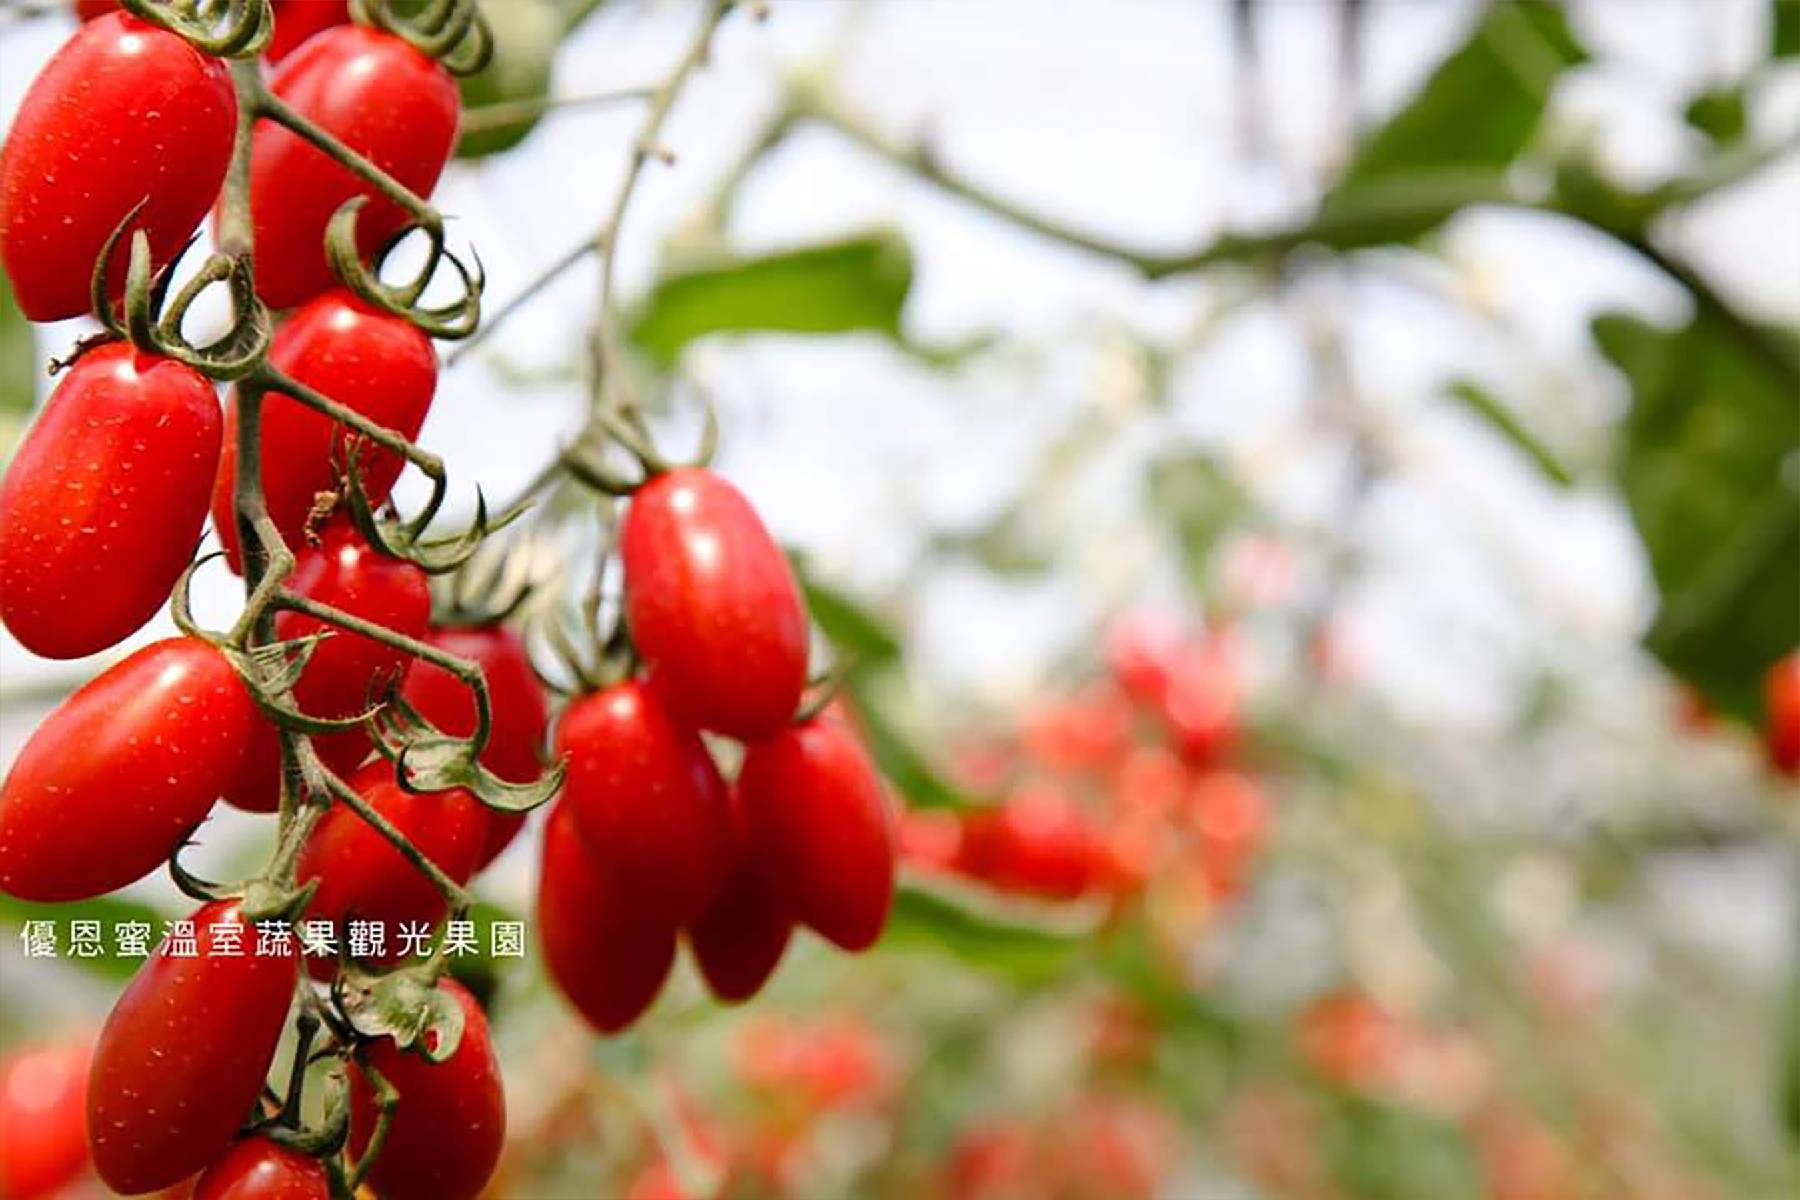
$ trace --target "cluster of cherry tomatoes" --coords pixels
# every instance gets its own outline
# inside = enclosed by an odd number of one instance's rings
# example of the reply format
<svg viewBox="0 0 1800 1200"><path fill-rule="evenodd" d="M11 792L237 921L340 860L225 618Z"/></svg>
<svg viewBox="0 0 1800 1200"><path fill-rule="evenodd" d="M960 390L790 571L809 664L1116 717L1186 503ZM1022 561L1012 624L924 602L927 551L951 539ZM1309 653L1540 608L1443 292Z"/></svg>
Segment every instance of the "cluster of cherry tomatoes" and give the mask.
<svg viewBox="0 0 1800 1200"><path fill-rule="evenodd" d="M370 542L345 510L352 482L372 507L385 502L406 461L279 389L261 397L259 486L269 519L296 560L283 592L391 636L370 636L289 606L275 613L276 641L310 647L288 687L294 711L343 726L309 734L317 760L390 829L385 833L340 799L316 821L292 861L292 904L271 913L250 886L222 889L192 915L185 948L165 940L128 985L96 1041L81 1091L88 1155L108 1187L135 1195L197 1180L196 1197L326 1197L337 1143L304 1144L266 1084L290 1012L331 1004L305 979L337 980L351 957L365 980L407 957L400 949L350 953L352 923L433 927L451 913L447 892L400 851L394 833L458 887L516 837L525 814L490 807L465 789L421 790L396 767L394 747L357 719L390 697L437 734L468 739L484 724L467 680L406 648L420 645L478 667L490 699L480 766L506 784L534 784L559 760L567 779L545 828L536 928L548 973L592 1025L609 1033L629 1026L657 995L684 935L715 994L735 1002L759 990L799 924L852 951L876 941L893 900L895 849L889 805L875 768L844 726L801 707L808 681L809 617L788 563L742 494L703 467L650 472L619 523L627 666L571 700L556 719L520 634L495 620L435 623L426 572ZM157 613L190 567L209 511L229 567L244 570L237 501L239 392L221 409L211 381L183 362L120 340L91 339L80 348L0 483L0 620L25 647L48 658L82 657L117 645ZM88 313L96 286L116 303L126 286L126 246L101 261L117 230L143 232L155 269L166 268L219 198L240 114L230 70L174 32L102 4L85 4L82 26L32 84L0 155L0 257L24 313L42 322ZM252 647L195 631L141 648L82 687L41 723L0 786L0 891L29 901L75 901L114 891L169 863L220 799L251 812L275 812L284 790L282 739L246 678ZM289 128L267 119L255 126L248 177L257 293L286 314L266 355L272 371L411 442L436 392L437 356L427 333L342 288L324 251L327 224L359 197L358 250L370 256L406 227L407 213ZM327 1018L349 1086L344 1143L353 1162L383 1138L366 1182L389 1199L475 1197L496 1167L506 1126L501 1084L483 1012L461 985L428 971L419 977L461 1021L431 1022L413 1046ZM458 135L459 93L445 68L400 36L348 23L345 4L278 2L267 88L275 99L421 197L433 189ZM341 960L301 953L299 922L335 929ZM719 747L740 763L729 786L712 757Z"/></svg>

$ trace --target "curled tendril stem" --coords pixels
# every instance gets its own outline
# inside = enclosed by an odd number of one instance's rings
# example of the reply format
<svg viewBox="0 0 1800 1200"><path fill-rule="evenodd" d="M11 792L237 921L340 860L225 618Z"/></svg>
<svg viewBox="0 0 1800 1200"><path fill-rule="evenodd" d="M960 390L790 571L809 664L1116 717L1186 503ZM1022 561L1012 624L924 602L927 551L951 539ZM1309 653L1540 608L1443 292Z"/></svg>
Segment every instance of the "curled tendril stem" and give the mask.
<svg viewBox="0 0 1800 1200"><path fill-rule="evenodd" d="M189 0L121 0L122 8L133 16L160 26L178 35L202 52L212 57L253 60L264 52L273 37L274 21L269 0L217 0L200 6Z"/></svg>

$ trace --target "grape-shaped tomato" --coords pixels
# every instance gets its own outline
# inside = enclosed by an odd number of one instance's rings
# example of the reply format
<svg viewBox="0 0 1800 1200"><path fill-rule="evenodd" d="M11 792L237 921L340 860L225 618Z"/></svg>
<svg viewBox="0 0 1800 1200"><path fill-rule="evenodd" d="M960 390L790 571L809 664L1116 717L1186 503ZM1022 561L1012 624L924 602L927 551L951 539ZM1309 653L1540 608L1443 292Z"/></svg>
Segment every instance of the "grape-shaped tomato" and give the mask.
<svg viewBox="0 0 1800 1200"><path fill-rule="evenodd" d="M17 1050L0 1063L0 1196L10 1200L33 1200L57 1195L81 1173L88 1162L85 1108L87 1077L92 1050L90 1038L73 1038Z"/></svg>
<svg viewBox="0 0 1800 1200"><path fill-rule="evenodd" d="M286 589L415 639L426 633L431 601L427 576L412 563L380 554L367 543L345 516L339 516L326 527L317 546L301 549ZM286 641L329 632L316 646L293 688L292 701L307 715L328 718L348 718L364 711L401 678L410 659L406 653L361 634L341 629L304 614L285 609L276 618L276 635ZM225 797L241 808L261 812L273 811L279 798L279 743L273 725L265 726L238 786ZM327 765L339 773L357 767L373 747L361 728L314 737L314 745Z"/></svg>
<svg viewBox="0 0 1800 1200"><path fill-rule="evenodd" d="M297 982L299 960L290 935L247 923L236 900L204 904L192 917L192 940L176 942L182 931L176 928L139 971L114 1005L97 1043L90 1075L87 1108L90 1147L100 1178L118 1193L135 1194L168 1187L213 1163L227 1150L261 1094Z"/></svg>
<svg viewBox="0 0 1800 1200"><path fill-rule="evenodd" d="M229 162L237 116L236 98L225 62L200 53L178 35L121 13L85 24L47 64L27 92L0 153L0 256L22 312L36 322L65 319L89 312L92 273L108 238L142 201L144 206L131 227L147 234L153 265L164 264L183 246L217 196ZM107 269L113 298L123 292L130 237L121 238Z"/></svg>
<svg viewBox="0 0 1800 1200"><path fill-rule="evenodd" d="M420 196L429 197L452 151L461 114L457 86L445 69L397 36L355 25L343 25L315 34L286 57L270 78L270 88L283 101ZM405 227L407 215L373 187L286 128L267 121L256 130L251 165L251 207L256 248L256 284L270 307L288 308L337 285L323 251L326 227L341 205L358 195L371 198L357 219L358 246L365 258Z"/></svg>
<svg viewBox="0 0 1800 1200"><path fill-rule="evenodd" d="M178 637L148 645L94 679L61 704L30 737L0 788L0 891L28 900L64 901L88 898L125 886L164 863L238 774L263 716L222 652L196 638Z"/></svg>
<svg viewBox="0 0 1800 1200"><path fill-rule="evenodd" d="M192 1200L329 1200L330 1190L327 1172L319 1160L261 1136L252 1136L238 1141L199 1178L192 1193Z"/></svg>
<svg viewBox="0 0 1800 1200"><path fill-rule="evenodd" d="M480 757L482 764L502 780L523 784L534 782L543 773L543 756L549 717L545 691L532 667L527 649L518 634L502 625L432 628L422 639L436 648L479 665L488 686L491 714L489 740ZM445 734L461 737L472 735L477 726L475 700L469 688L443 668L416 658L407 672L401 692L403 699ZM478 870L487 866L516 837L525 814L488 810L489 829Z"/></svg>
<svg viewBox="0 0 1800 1200"><path fill-rule="evenodd" d="M682 468L653 477L631 499L620 536L630 634L656 683L678 715L701 728L743 739L772 734L792 718L806 681L809 630L804 606L789 564L748 501L728 482L704 468Z"/></svg>
<svg viewBox="0 0 1800 1200"><path fill-rule="evenodd" d="M545 824L536 911L536 927L549 977L590 1024L601 1033L616 1033L631 1025L656 998L672 967L676 949L676 928L638 908L631 894L601 875L592 861L565 802L557 802Z"/></svg>
<svg viewBox="0 0 1800 1200"><path fill-rule="evenodd" d="M734 789L732 794L733 828L733 863L725 885L708 909L687 928L688 943L709 990L722 1002L740 1002L756 994L777 968L792 933L793 920L775 882L749 849L742 817L742 801Z"/></svg>
<svg viewBox="0 0 1800 1200"><path fill-rule="evenodd" d="M87 655L114 645L152 618L191 559L203 525L208 495L219 457L222 422L216 394L206 379L185 365L117 343L86 353L70 368L17 452L0 487L0 618L26 648L45 657L64 659Z"/></svg>
<svg viewBox="0 0 1800 1200"><path fill-rule="evenodd" d="M796 917L842 949L856 951L871 945L880 934L894 897L896 853L893 818L879 774L847 728L827 718L813 718L748 747L738 781L750 852L780 885Z"/></svg>
<svg viewBox="0 0 1800 1200"><path fill-rule="evenodd" d="M428 877L408 862L383 835L340 801L323 817L303 847L297 865L297 880L303 884L316 878L320 883L307 910L307 918L333 921L340 944L345 942L349 920L375 922L384 935L381 951L364 956L375 962L392 962L419 947L406 945L399 936L403 926L429 929L447 915L447 903ZM459 885L472 876L486 835L486 811L473 795L461 789L419 795L403 790L396 779L393 765L384 760L367 765L348 782L367 803L411 841L423 855ZM312 958L308 964L327 974L333 965L325 958Z"/></svg>
<svg viewBox="0 0 1800 1200"><path fill-rule="evenodd" d="M373 1188L385 1200L476 1200L493 1174L504 1142L506 1119L502 1081L485 1015L471 994L456 981L445 979L438 985L452 996L463 1013L463 1030L455 1051L442 1062L433 1064L422 1054L401 1051L390 1038L377 1039L366 1049L367 1062L386 1079L398 1096L385 1142L368 1178ZM360 1156L369 1143L377 1117L376 1095L361 1071L351 1069L351 1149ZM426 1034L434 1050L436 1031Z"/></svg>
<svg viewBox="0 0 1800 1200"><path fill-rule="evenodd" d="M273 338L269 363L290 377L409 439L417 438L436 387L437 363L429 338L410 323L367 306L346 291L323 295L299 311ZM269 393L262 401L260 433L262 484L270 516L291 548L302 545L305 526L321 493L339 491L356 434L325 415L281 393ZM234 496L237 474L238 399L234 393L226 408L226 434L212 505L214 524L233 570L241 569ZM358 460L359 477L372 505L385 501L405 463L401 455L363 442Z"/></svg>
<svg viewBox="0 0 1800 1200"><path fill-rule="evenodd" d="M562 715L556 733L556 753L566 761L565 803L598 871L631 893L635 903L678 926L699 915L722 887L731 859L730 817L725 787L699 735L670 716L654 691L639 680L627 680L571 702Z"/></svg>

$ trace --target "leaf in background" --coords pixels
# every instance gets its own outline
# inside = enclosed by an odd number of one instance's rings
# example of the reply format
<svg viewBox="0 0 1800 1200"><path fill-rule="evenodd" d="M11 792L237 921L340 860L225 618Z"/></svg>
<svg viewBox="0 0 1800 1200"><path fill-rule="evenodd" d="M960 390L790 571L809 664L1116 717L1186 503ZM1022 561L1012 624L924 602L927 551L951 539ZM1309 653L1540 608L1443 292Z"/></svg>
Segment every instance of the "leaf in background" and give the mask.
<svg viewBox="0 0 1800 1200"><path fill-rule="evenodd" d="M1671 332L1625 315L1602 315L1592 327L1600 348L1626 376L1634 399L1623 426L1616 472L1661 593L1661 607L1645 644L1677 675L1698 689L1716 709L1753 721L1760 718L1762 676L1768 664L1800 643L1800 478L1787 466L1800 446L1800 380L1752 350L1719 317L1703 312L1687 326Z"/></svg>
<svg viewBox="0 0 1800 1200"><path fill-rule="evenodd" d="M117 953L117 927L127 922L146 922L150 927L149 948L154 949L162 938L165 922L174 919L151 905L115 897L101 897L84 901L55 904L26 902L0 893L0 924L11 930L14 937L20 937L27 921L49 921L54 928L58 939L56 961L89 971L103 978L120 979L131 977L147 956L122 956ZM69 950L72 923L77 921L97 921L100 929L100 955L90 958L73 956Z"/></svg>
<svg viewBox="0 0 1800 1200"><path fill-rule="evenodd" d="M869 752L880 772L900 793L911 808L970 809L979 805L938 773L887 716L866 674L853 672L846 686Z"/></svg>
<svg viewBox="0 0 1800 1200"><path fill-rule="evenodd" d="M1524 149L1542 117L1551 90L1564 70L1588 57L1570 31L1560 7L1539 0L1490 4L1466 41L1443 61L1397 113L1362 140L1345 172L1323 201L1321 218L1362 205L1384 185L1410 176L1409 189L1422 177L1498 176ZM1391 230L1393 240L1403 240L1427 231L1433 220Z"/></svg>
<svg viewBox="0 0 1800 1200"><path fill-rule="evenodd" d="M1741 139L1747 129L1747 111L1744 91L1741 86L1728 86L1702 92L1693 98L1685 108L1683 115L1688 124L1718 142L1727 143Z"/></svg>
<svg viewBox="0 0 1800 1200"><path fill-rule="evenodd" d="M1459 380L1450 385L1449 394L1516 448L1525 454L1545 477L1560 486L1566 487L1574 483L1571 473L1550 450L1521 424L1515 415L1484 388L1470 380Z"/></svg>
<svg viewBox="0 0 1800 1200"><path fill-rule="evenodd" d="M798 573L811 617L835 648L847 656L853 668L862 669L891 663L900 657L901 646L896 634L878 617L844 593L817 580L801 569Z"/></svg>
<svg viewBox="0 0 1800 1200"><path fill-rule="evenodd" d="M1800 0L1771 0L1771 53L1777 57L1800 56Z"/></svg>
<svg viewBox="0 0 1800 1200"><path fill-rule="evenodd" d="M632 323L631 338L660 365L671 366L687 344L711 333L777 331L822 334L870 330L900 341L900 317L912 281L913 265L909 248L896 232L877 232L838 242L752 258L739 258L661 279Z"/></svg>
<svg viewBox="0 0 1800 1200"><path fill-rule="evenodd" d="M523 140L541 120L542 112L494 125L480 109L544 99L549 93L554 58L563 29L564 16L555 0L506 0L505 5L486 5L482 11L491 31L493 46L489 61L480 71L457 79L463 108L463 128L455 151L459 158L480 158L509 149Z"/></svg>
<svg viewBox="0 0 1800 1200"><path fill-rule="evenodd" d="M35 402L35 383L38 368L34 331L16 305L4 272L0 274L0 457L9 454L15 440L27 420Z"/></svg>
<svg viewBox="0 0 1800 1200"><path fill-rule="evenodd" d="M1151 466L1149 477L1150 503L1168 520L1178 535L1190 573L1196 581L1205 582L1214 550L1225 535L1242 524L1248 512L1248 503L1242 491L1215 459L1205 453L1187 452L1164 457Z"/></svg>
<svg viewBox="0 0 1800 1200"><path fill-rule="evenodd" d="M1097 931L1097 915L1084 909L1060 912L1043 905L1028 905L987 896L967 886L902 880L882 941L884 949L919 947L945 951L971 965L1027 985L1061 977L1087 951Z"/></svg>

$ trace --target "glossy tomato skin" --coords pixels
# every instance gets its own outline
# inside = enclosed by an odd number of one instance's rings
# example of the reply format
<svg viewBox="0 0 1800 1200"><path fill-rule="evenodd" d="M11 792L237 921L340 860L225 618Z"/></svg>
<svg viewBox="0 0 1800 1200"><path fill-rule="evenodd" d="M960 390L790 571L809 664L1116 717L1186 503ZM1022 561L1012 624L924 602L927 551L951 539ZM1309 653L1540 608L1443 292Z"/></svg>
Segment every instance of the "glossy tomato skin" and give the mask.
<svg viewBox="0 0 1800 1200"><path fill-rule="evenodd" d="M416 565L378 553L343 515L328 523L316 546L300 549L287 589L417 640L428 627L431 601L427 577ZM411 659L405 652L298 612L284 609L276 618L276 637L285 641L330 632L318 643L294 687L292 699L301 711L316 717L348 718L365 711L402 677ZM239 785L226 798L249 811L274 811L279 797L279 744L273 725L266 726ZM313 740L322 758L334 771L346 771L359 765L373 747L361 728L317 737Z"/></svg>
<svg viewBox="0 0 1800 1200"><path fill-rule="evenodd" d="M10 1200L30 1200L57 1195L82 1172L88 1161L85 1106L86 1085L92 1049L90 1038L73 1038L17 1050L0 1063L0 1196Z"/></svg>
<svg viewBox="0 0 1800 1200"><path fill-rule="evenodd" d="M209 1165L226 1152L261 1093L298 979L299 958L290 936L272 933L266 940L244 918L235 900L204 904L191 918L195 935L191 957L173 953L167 940L136 974L115 1005L101 1033L90 1073L87 1108L90 1148L101 1179L118 1192L134 1194L171 1186Z"/></svg>
<svg viewBox="0 0 1800 1200"><path fill-rule="evenodd" d="M549 977L593 1028L603 1033L616 1033L630 1026L654 1002L674 963L677 930L638 907L629 893L601 874L588 854L566 802L558 801L551 811L544 832L535 924Z"/></svg>
<svg viewBox="0 0 1800 1200"><path fill-rule="evenodd" d="M368 1179L383 1200L476 1200L495 1170L505 1138L506 1118L502 1081L485 1016L472 995L454 980L446 979L438 985L453 996L463 1013L464 1029L456 1050L444 1062L433 1064L421 1054L400 1051L390 1038L377 1039L367 1050L367 1060L399 1094L385 1145ZM351 1148L360 1155L370 1140L378 1112L374 1091L359 1070L351 1070Z"/></svg>
<svg viewBox="0 0 1800 1200"><path fill-rule="evenodd" d="M1800 651L1795 651L1775 663L1766 673L1764 682L1765 718L1764 735L1770 763L1780 773L1789 776L1800 776Z"/></svg>
<svg viewBox="0 0 1800 1200"><path fill-rule="evenodd" d="M788 562L743 494L721 477L701 468L681 468L654 477L633 496L622 525L621 550L625 576L625 601L631 636L652 677L676 712L692 725L742 739L771 735L792 718L806 681L809 630L804 606Z"/></svg>
<svg viewBox="0 0 1800 1200"><path fill-rule="evenodd" d="M196 1181L192 1200L329 1200L330 1191L326 1170L319 1160L260 1136L239 1140Z"/></svg>
<svg viewBox="0 0 1800 1200"><path fill-rule="evenodd" d="M828 718L814 717L748 747L738 781L750 853L780 886L797 918L843 949L857 952L877 940L893 902L896 855L894 819L878 773L848 728Z"/></svg>
<svg viewBox="0 0 1800 1200"><path fill-rule="evenodd" d="M349 0L273 0L274 34L265 52L265 58L272 64L280 62L312 36L326 29L346 24L350 21Z"/></svg>
<svg viewBox="0 0 1800 1200"><path fill-rule="evenodd" d="M219 457L222 422L216 394L202 375L179 363L116 343L87 352L68 371L14 457L0 486L0 618L26 648L44 657L66 660L111 647L147 622L161 606L190 561L204 522L207 496Z"/></svg>
<svg viewBox="0 0 1800 1200"><path fill-rule="evenodd" d="M333 921L341 945L350 919L380 922L385 928L385 952L374 961L393 962L404 956L398 941L398 927L409 922L431 927L447 916L447 903L428 878L411 864L374 828L340 801L320 822L303 847L297 865L297 880L302 884L317 878L320 884L306 912L309 918ZM391 763L382 760L369 764L347 781L371 806L406 836L425 856L460 885L473 874L486 832L485 812L476 797L461 789L417 795L400 788ZM333 965L327 958L308 959L317 972L329 973Z"/></svg>
<svg viewBox="0 0 1800 1200"><path fill-rule="evenodd" d="M710 992L721 1001L735 1003L752 998L775 972L793 931L793 919L776 883L749 850L743 821L741 797L734 791L732 797L733 821L733 862L726 884L705 912L687 928L688 944Z"/></svg>
<svg viewBox="0 0 1800 1200"><path fill-rule="evenodd" d="M599 872L631 892L635 902L679 925L695 917L709 904L723 884L731 860L731 820L725 787L700 737L671 716L653 689L639 681L627 680L573 701L564 711L557 727L556 752L566 763L564 800Z"/></svg>
<svg viewBox="0 0 1800 1200"><path fill-rule="evenodd" d="M269 361L279 371L409 439L418 437L436 387L437 363L429 338L409 322L371 308L345 291L323 295L297 312L273 339ZM320 493L339 490L356 436L333 420L280 393L268 393L261 404L262 481L270 515L290 548L304 545L303 531ZM241 570L234 494L237 475L238 400L234 393L226 408L224 442L212 505L214 524L233 570ZM363 443L358 460L360 479L372 505L385 501L404 465L402 456Z"/></svg>
<svg viewBox="0 0 1800 1200"><path fill-rule="evenodd" d="M429 630L423 638L430 646L479 664L488 685L491 712L489 740L480 761L499 778L514 783L529 783L540 777L550 714L544 688L533 670L525 644L517 633L497 623L474 627L440 627ZM472 736L477 724L474 698L469 689L446 670L421 660L414 660L405 677L401 696L440 730L454 736ZM488 810L488 834L477 870L486 867L517 836L525 815Z"/></svg>
<svg viewBox="0 0 1800 1200"><path fill-rule="evenodd" d="M341 25L313 35L284 59L270 78L270 87L283 101L380 167L419 196L429 196L450 155L461 115L458 88L445 69L396 36L360 26ZM251 170L251 206L257 252L257 287L264 300L273 308L289 308L338 285L322 249L327 224L341 205L357 195L371 198L357 220L358 246L366 258L407 224L404 210L377 196L376 190L295 134L269 121L256 131Z"/></svg>
<svg viewBox="0 0 1800 1200"><path fill-rule="evenodd" d="M107 239L140 201L147 203L132 227L146 232L154 265L163 265L183 246L217 196L228 164L237 115L236 100L225 63L200 53L178 36L120 12L86 23L53 57L29 89L0 153L0 257L22 312L35 322L65 319L89 312L91 275ZM123 290L130 237L118 242L107 272L115 300Z"/></svg>
<svg viewBox="0 0 1800 1200"><path fill-rule="evenodd" d="M26 900L65 901L93 897L126 885L160 866L200 821L239 771L262 715L222 653L204 642L180 636L145 647L85 685L47 717L21 751L0 790L0 890Z"/></svg>

